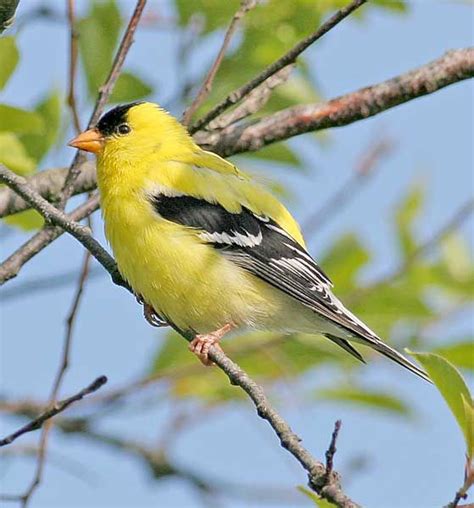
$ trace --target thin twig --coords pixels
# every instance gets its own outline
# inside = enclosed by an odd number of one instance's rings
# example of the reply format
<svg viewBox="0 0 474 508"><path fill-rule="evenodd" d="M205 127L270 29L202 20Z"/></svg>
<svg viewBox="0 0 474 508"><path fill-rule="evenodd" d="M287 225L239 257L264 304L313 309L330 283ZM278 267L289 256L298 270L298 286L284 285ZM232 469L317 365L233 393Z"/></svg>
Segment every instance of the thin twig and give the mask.
<svg viewBox="0 0 474 508"><path fill-rule="evenodd" d="M356 196L358 191L362 185L368 182L370 176L374 173L374 169L381 159L387 155L393 148L393 144L388 139L379 139L367 150L365 150L363 155L357 164L349 179L343 183L329 199L303 222L302 228L308 238L319 230L323 224L333 217L339 212Z"/></svg>
<svg viewBox="0 0 474 508"><path fill-rule="evenodd" d="M133 42L133 38L147 0L137 0L136 6L127 26L111 67L109 74L104 83L99 90L98 97L89 121L87 127L88 128L94 127L101 115L112 91L119 76L126 57ZM62 196L59 204L59 208L63 209L67 201L73 193L75 181L79 175L81 166L84 156L82 152L78 150L71 165L62 190Z"/></svg>
<svg viewBox="0 0 474 508"><path fill-rule="evenodd" d="M314 32L310 35L298 43L284 55L270 65L254 78L244 85L231 93L220 103L213 108L201 119L194 124L190 126L189 130L192 134L204 128L211 121L227 109L238 102L264 81L284 67L294 62L302 52L332 29L341 21L368 0L353 0L350 4L338 11Z"/></svg>
<svg viewBox="0 0 474 508"><path fill-rule="evenodd" d="M67 0L67 14L70 34L69 55L68 84L67 102L72 114L74 128L77 134L81 131L80 122L76 101L75 90L76 73L77 69L78 45L78 32L76 27L75 14L75 0Z"/></svg>
<svg viewBox="0 0 474 508"><path fill-rule="evenodd" d="M246 14L249 11L255 7L257 3L257 0L241 0L239 9L237 10L232 19L227 30L217 56L207 74L195 98L191 104L186 110L183 115L182 122L184 125L188 125L192 117L199 107L205 100L211 91L215 77L224 57L232 38L241 20Z"/></svg>
<svg viewBox="0 0 474 508"><path fill-rule="evenodd" d="M101 388L107 381L106 376L100 376L89 385L70 397L56 403L53 407L48 409L42 413L36 418L13 433L6 437L0 440L0 447L10 444L23 434L34 431L42 427L45 422L68 408L72 404L79 401L85 397Z"/></svg>
<svg viewBox="0 0 474 508"><path fill-rule="evenodd" d="M337 450L336 445L337 440L342 423L341 420L337 420L334 426L334 430L332 434L330 444L325 454L326 460L326 474L330 474L333 470L333 464L334 456Z"/></svg>
<svg viewBox="0 0 474 508"><path fill-rule="evenodd" d="M208 124L208 130L221 130L231 125L244 119L260 110L270 99L273 89L287 81L295 64L290 64L273 75L253 90L242 100L240 104L233 109L218 116Z"/></svg>

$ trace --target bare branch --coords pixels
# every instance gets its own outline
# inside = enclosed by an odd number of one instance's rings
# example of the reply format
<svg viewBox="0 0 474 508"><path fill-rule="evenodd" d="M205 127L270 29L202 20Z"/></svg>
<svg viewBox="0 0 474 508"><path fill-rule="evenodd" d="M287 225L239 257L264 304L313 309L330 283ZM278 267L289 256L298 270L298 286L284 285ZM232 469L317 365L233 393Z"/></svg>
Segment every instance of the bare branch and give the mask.
<svg viewBox="0 0 474 508"><path fill-rule="evenodd" d="M342 423L340 419L335 422L334 430L332 434L330 444L328 449L325 454L326 460L326 474L330 474L333 470L333 462L334 456L337 450L336 448L336 444Z"/></svg>
<svg viewBox="0 0 474 508"><path fill-rule="evenodd" d="M188 128L191 134L203 129L211 121L234 104L238 103L244 97L271 76L288 65L294 63L301 53L305 50L312 44L323 36L333 28L341 21L368 0L353 0L350 4L338 11L314 32L310 35L298 43L278 60L274 62L265 69L256 77L238 89L229 94L222 102L217 105L202 118Z"/></svg>
<svg viewBox="0 0 474 508"><path fill-rule="evenodd" d="M231 126L218 132L201 132L194 134L195 141L204 148L226 157L239 153L258 150L266 145L308 132L346 125L382 112L391 108L474 76L474 49L468 48L450 51L442 57L428 64L389 80L348 94L324 103L312 104L288 108L254 122ZM38 192L49 200L57 198L60 178L64 182L66 170L57 169L39 172L29 180ZM0 218L29 208L21 198L15 197L15 193L8 189L0 189ZM89 162L81 166L82 173L74 187L74 193L78 194L95 188L95 171Z"/></svg>
<svg viewBox="0 0 474 508"><path fill-rule="evenodd" d="M112 91L119 76L126 57L133 42L133 38L147 0L137 0L136 6L127 26L111 67L109 74L104 83L100 88L97 100L93 111L87 126L89 128L94 127L101 115ZM85 156L78 150L71 165L63 187L59 208L63 209L68 199L73 194L75 181L79 175L81 166Z"/></svg>
<svg viewBox="0 0 474 508"><path fill-rule="evenodd" d="M231 21L224 37L223 42L215 60L208 72L195 98L189 107L183 114L182 122L184 125L188 125L192 117L199 107L205 100L208 96L212 88L215 77L224 57L231 40L241 20L249 10L255 7L257 0L241 0L239 9L237 11L234 15Z"/></svg>
<svg viewBox="0 0 474 508"><path fill-rule="evenodd" d="M52 418L66 409L72 404L79 401L85 397L101 388L107 381L106 376L100 376L89 385L74 395L68 398L58 402L52 407L41 413L38 417L8 436L0 440L0 447L10 444L24 434L41 428L46 421Z"/></svg>
<svg viewBox="0 0 474 508"><path fill-rule="evenodd" d="M223 156L227 156L242 152L259 150L266 145L308 132L334 127L343 126L374 115L403 103L434 92L451 84L470 78L474 76L474 47L450 51L437 60L411 71L376 85L370 86L323 103L296 106L288 108L257 121L234 126L217 133L198 132L194 137L198 144Z"/></svg>

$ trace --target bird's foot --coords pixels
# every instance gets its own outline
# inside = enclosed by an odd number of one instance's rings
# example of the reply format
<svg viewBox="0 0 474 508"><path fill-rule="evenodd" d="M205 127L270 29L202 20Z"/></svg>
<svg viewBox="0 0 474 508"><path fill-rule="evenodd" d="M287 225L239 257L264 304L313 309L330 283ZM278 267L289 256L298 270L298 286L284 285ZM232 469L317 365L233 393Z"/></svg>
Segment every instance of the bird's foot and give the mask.
<svg viewBox="0 0 474 508"><path fill-rule="evenodd" d="M215 364L209 359L208 354L211 347L214 346L222 351L219 342L225 334L232 330L236 325L232 323L228 323L221 328L213 332L206 334L198 334L189 344L190 351L194 353L205 366L211 366Z"/></svg>

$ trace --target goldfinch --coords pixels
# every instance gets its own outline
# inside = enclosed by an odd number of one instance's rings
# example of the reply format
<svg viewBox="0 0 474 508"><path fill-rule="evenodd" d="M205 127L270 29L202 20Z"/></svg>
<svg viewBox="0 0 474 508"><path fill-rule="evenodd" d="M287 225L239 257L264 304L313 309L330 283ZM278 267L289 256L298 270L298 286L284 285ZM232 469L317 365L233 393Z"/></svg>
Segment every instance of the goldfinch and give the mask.
<svg viewBox="0 0 474 508"><path fill-rule="evenodd" d="M277 199L231 163L213 153L202 150L178 121L155 103L137 102L116 107L102 117L95 128L85 131L70 142L70 146L95 153L97 158L97 177L106 236L112 248L121 274L144 303L147 319L159 324L158 316L194 337L189 348L208 364L208 351L229 331L246 327L276 331L322 334L361 361L362 357L350 342L356 342L370 347L427 380L426 374L399 353L382 342L374 332L347 309L333 293L331 281L307 251L299 226L288 211Z"/></svg>

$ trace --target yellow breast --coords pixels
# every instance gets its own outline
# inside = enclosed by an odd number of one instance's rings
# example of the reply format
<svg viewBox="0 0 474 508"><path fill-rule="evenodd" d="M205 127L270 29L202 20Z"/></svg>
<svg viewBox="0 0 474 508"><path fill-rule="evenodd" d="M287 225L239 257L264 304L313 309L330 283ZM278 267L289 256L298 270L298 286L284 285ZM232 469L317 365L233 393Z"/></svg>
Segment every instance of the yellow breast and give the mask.
<svg viewBox="0 0 474 508"><path fill-rule="evenodd" d="M232 321L238 325L257 325L276 311L266 302L265 285L227 259L221 256L211 247L201 242L194 233L160 218L152 212L146 200L132 195L112 198L106 194L102 200L102 205L106 235L110 243L121 273L136 293L153 306L158 313L184 330L192 330L198 333L208 333Z"/></svg>

